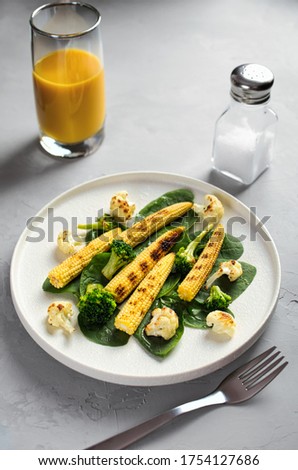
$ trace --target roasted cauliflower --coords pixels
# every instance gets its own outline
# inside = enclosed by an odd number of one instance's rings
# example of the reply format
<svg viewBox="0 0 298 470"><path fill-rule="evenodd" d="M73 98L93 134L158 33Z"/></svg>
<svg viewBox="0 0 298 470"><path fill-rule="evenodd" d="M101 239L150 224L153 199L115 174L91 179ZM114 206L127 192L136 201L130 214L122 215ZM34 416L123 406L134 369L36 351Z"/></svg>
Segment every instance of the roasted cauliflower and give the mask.
<svg viewBox="0 0 298 470"><path fill-rule="evenodd" d="M205 204L199 205L201 204L194 203L192 208L196 214L203 218L203 220L208 220L209 223L218 224L224 214L224 208L221 202L217 197L213 195L208 194L204 196Z"/></svg>
<svg viewBox="0 0 298 470"><path fill-rule="evenodd" d="M73 315L72 303L68 302L53 302L48 308L48 323L55 327L64 329L67 333L72 333L75 329L71 323L70 319Z"/></svg>
<svg viewBox="0 0 298 470"><path fill-rule="evenodd" d="M64 230L58 234L57 241L57 243L59 250L65 254L69 255L73 254L81 248L81 247L86 245L85 241L79 239L77 240L74 239L72 233L68 230Z"/></svg>
<svg viewBox="0 0 298 470"><path fill-rule="evenodd" d="M239 278L243 273L242 267L241 263L235 260L231 260L220 263L219 268L217 271L208 278L205 285L206 289L209 289L212 284L220 277L223 275L227 275L229 280L233 282Z"/></svg>
<svg viewBox="0 0 298 470"><path fill-rule="evenodd" d="M131 219L134 213L136 207L135 204L129 202L128 197L128 193L125 191L121 191L112 196L110 203L110 212L113 217L120 222L125 222L130 219Z"/></svg>
<svg viewBox="0 0 298 470"><path fill-rule="evenodd" d="M158 336L162 337L166 340L170 339L174 336L179 325L179 320L178 316L175 311L167 307L157 308L152 311L152 318L149 324L145 327L145 331L148 336Z"/></svg>
<svg viewBox="0 0 298 470"><path fill-rule="evenodd" d="M231 337L233 336L236 328L236 323L232 315L228 313L218 310L216 310L211 312L207 315L206 320L207 326L212 327L212 331L217 334L225 334Z"/></svg>

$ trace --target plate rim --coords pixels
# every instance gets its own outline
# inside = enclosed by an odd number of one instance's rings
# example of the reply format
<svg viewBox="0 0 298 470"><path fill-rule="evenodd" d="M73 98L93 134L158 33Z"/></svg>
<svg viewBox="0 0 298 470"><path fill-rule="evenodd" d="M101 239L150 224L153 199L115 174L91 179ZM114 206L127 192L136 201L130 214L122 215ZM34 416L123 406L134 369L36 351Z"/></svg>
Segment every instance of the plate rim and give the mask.
<svg viewBox="0 0 298 470"><path fill-rule="evenodd" d="M262 229L269 238L271 257L273 257L276 268L275 276L277 289L269 307L267 315L256 332L246 341L239 347L213 363L205 365L199 369L192 370L191 372L187 372L187 380L181 372L156 378L152 377L137 377L129 375L121 375L96 369L91 366L81 364L75 359L63 354L36 333L25 316L19 304L14 291L13 284L13 274L16 268L18 254L27 232L28 228L27 225L21 233L14 248L11 260L10 275L10 287L13 304L19 319L27 332L30 336L42 349L59 362L75 371L92 378L118 384L144 386L158 386L174 384L192 380L209 374L227 365L237 358L250 348L259 338L263 333L274 312L278 300L281 284L281 266L279 254L274 241L268 229L263 225ZM251 211L251 209L233 195L213 184L193 177L172 172L154 171L129 171L127 172L118 172L100 176L80 183L65 190L49 201L44 205L35 213L34 217L37 217L47 209L72 192L76 192L85 186L87 187L101 181L116 178L122 178L126 176L133 177L141 176L148 178L156 176L168 176L184 180L194 187L202 185L214 191L220 192L245 210L252 214L257 222L261 222L257 215Z"/></svg>

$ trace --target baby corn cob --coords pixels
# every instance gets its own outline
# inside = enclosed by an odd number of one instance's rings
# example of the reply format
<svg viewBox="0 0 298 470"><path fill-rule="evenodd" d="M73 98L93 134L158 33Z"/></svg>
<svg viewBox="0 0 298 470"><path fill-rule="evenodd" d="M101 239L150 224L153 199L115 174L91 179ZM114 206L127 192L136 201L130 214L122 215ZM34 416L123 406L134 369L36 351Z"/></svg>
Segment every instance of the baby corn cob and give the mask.
<svg viewBox="0 0 298 470"><path fill-rule="evenodd" d="M147 275L139 285L130 297L115 319L115 327L125 332L130 335L133 335L155 299L156 298L164 283L170 273L174 263L175 257L175 253L169 253L160 260Z"/></svg>
<svg viewBox="0 0 298 470"><path fill-rule="evenodd" d="M126 230L121 233L120 238L122 240L133 247L139 244L145 240L153 233L159 230L174 220L180 217L186 213L192 206L192 202L181 202L166 207L148 216L139 222L135 223L133 226Z"/></svg>
<svg viewBox="0 0 298 470"><path fill-rule="evenodd" d="M104 252L109 250L110 244L114 238L118 237L121 231L119 227L108 232L106 232L99 237L91 241L88 245L83 247L77 252L65 260L49 272L48 277L52 285L57 288L62 288L78 275L89 263L94 256L99 253Z"/></svg>
<svg viewBox="0 0 298 470"><path fill-rule="evenodd" d="M224 239L224 228L222 224L219 224L213 233L210 239L203 250L195 264L191 270L179 286L178 289L178 294L181 299L187 301L191 301L196 295L204 284L217 258Z"/></svg>
<svg viewBox="0 0 298 470"><path fill-rule="evenodd" d="M117 303L121 303L136 287L153 267L172 247L177 240L184 229L184 227L178 227L166 232L153 242L146 248L130 263L119 272L105 287L106 290L113 294Z"/></svg>

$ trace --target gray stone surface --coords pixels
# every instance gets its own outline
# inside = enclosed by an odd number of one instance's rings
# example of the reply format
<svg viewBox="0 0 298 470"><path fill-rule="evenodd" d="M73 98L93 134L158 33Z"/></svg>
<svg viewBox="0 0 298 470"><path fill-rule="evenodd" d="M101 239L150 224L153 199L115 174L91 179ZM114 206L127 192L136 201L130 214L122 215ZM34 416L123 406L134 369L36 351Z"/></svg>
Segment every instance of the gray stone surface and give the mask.
<svg viewBox="0 0 298 470"><path fill-rule="evenodd" d="M42 1L0 0L0 124L1 141L0 160L1 221L0 280L0 366L1 376L0 399L0 448L5 449L81 449L186 400L201 396L210 391L232 368L275 343L286 356L291 365L265 391L253 400L242 405L217 408L198 412L178 420L175 426L168 426L134 445L133 449L297 449L298 434L297 358L298 354L297 227L298 70L297 51L298 31L297 26L298 4L292 0L184 0L143 1L131 0L93 0L93 4L101 10L105 57L107 96L106 138L100 149L88 158L71 162L56 161L45 156L37 146L37 128L32 91L28 17ZM232 364L206 377L177 385L157 387L130 387L101 382L76 373L57 362L36 345L19 322L10 298L9 269L14 246L28 219L53 197L75 185L98 176L130 170L155 170L175 172L215 183L233 193L248 206L255 206L260 217L271 215L267 225L277 245L282 263L282 283L279 301L274 315L264 334L250 350ZM228 101L229 75L233 67L243 62L258 62L271 67L276 77L271 104L279 115L279 130L273 166L249 188L235 188L217 180L209 170L214 123Z"/></svg>

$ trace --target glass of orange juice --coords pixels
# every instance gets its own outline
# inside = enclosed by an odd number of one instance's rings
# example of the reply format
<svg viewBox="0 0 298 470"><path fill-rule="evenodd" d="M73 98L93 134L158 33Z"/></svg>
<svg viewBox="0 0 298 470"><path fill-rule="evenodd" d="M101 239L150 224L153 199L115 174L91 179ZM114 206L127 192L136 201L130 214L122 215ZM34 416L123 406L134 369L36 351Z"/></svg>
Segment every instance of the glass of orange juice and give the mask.
<svg viewBox="0 0 298 470"><path fill-rule="evenodd" d="M49 154L56 157L73 158L87 155L95 151L103 140L105 115L105 98L104 75L102 44L100 28L101 15L92 5L73 1L46 4L36 9L30 17L32 53L34 93L40 132L40 143L43 149Z"/></svg>

